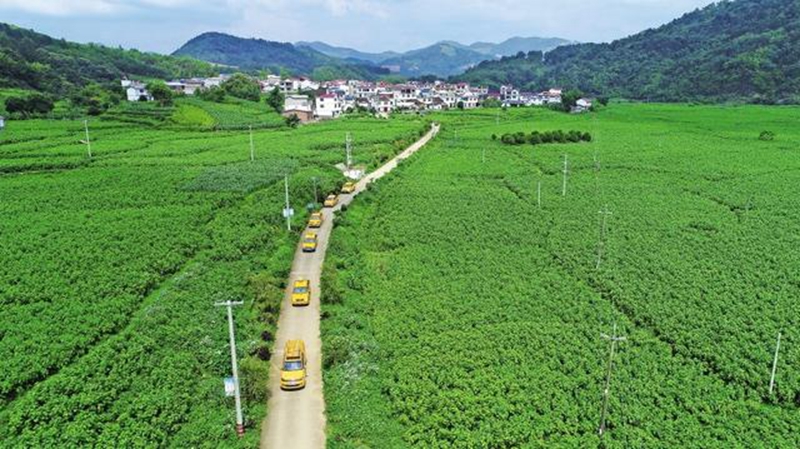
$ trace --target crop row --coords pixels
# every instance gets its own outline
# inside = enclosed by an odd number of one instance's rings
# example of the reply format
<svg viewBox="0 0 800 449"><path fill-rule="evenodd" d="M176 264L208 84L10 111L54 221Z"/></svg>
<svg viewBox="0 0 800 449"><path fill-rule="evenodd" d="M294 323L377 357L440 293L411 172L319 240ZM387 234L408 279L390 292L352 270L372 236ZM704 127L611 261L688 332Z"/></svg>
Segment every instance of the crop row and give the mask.
<svg viewBox="0 0 800 449"><path fill-rule="evenodd" d="M673 123L702 118L704 111L667 107L619 106L597 116L577 117L526 111L508 113L498 126L495 114L444 115L441 138L386 180L379 183L338 221L323 278L323 336L329 441L332 447L378 446L383 447L791 447L798 446L795 396L796 336L791 335L796 257L786 245L794 243L796 206L786 193L794 184L791 173L774 174L775 158L786 161L785 148L762 146L755 131L742 128L737 117L711 109L704 112L719 122L712 132L673 128ZM544 130L567 126L593 130L594 144L508 148L487 138L487 130L500 133L526 126ZM609 348L601 333L610 334L614 323L625 337L615 360L606 436L597 436ZM776 394L766 392L774 339L781 326L785 331ZM567 196L562 196L563 153L569 153ZM612 213L603 232L601 211L607 203ZM749 190L760 187L762 193L748 208ZM538 205L538 183L542 183L542 206ZM736 113L760 114L759 108Z"/></svg>

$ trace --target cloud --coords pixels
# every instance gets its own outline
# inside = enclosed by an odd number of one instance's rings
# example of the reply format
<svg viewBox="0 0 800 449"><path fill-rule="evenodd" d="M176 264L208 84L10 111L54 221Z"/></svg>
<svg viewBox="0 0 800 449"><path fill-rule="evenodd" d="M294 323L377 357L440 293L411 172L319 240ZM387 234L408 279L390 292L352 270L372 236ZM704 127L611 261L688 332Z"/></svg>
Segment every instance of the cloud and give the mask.
<svg viewBox="0 0 800 449"><path fill-rule="evenodd" d="M112 14L124 9L124 5L116 1L110 0L72 0L68 2L64 1L42 0L0 0L0 9L16 10L43 15L58 16Z"/></svg>
<svg viewBox="0 0 800 449"><path fill-rule="evenodd" d="M64 0L0 0L0 8L6 20L63 37L168 52L203 31L221 31L239 35L279 41L319 40L369 51L406 50L442 40L456 40L466 43L477 41L499 41L514 36L553 36L582 41L606 41L622 37L664 23L696 8L710 4L711 0Z"/></svg>

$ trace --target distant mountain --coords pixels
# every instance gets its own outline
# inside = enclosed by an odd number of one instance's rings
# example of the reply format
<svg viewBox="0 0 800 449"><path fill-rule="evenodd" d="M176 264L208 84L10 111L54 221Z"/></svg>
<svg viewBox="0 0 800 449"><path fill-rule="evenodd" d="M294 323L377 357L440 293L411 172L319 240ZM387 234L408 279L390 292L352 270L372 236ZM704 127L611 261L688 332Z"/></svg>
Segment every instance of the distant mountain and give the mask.
<svg viewBox="0 0 800 449"><path fill-rule="evenodd" d="M307 47L329 56L347 60L357 60L370 62L374 64L378 64L387 59L400 56L400 53L389 51L378 53L369 53L345 47L339 47L330 45L319 41L311 42L300 41L294 45L300 47Z"/></svg>
<svg viewBox="0 0 800 449"><path fill-rule="evenodd" d="M387 67L398 68L400 74L409 76L435 75L444 77L461 73L468 68L483 61L503 56L515 55L519 52L540 51L546 52L572 42L558 38L543 38L533 37L527 38L515 37L498 44L494 43L480 42L468 45L453 41L443 41L427 47L402 53L394 52L369 53L345 47L332 46L322 42L298 42L296 46L311 48L326 55L351 61L363 61Z"/></svg>
<svg viewBox="0 0 800 449"><path fill-rule="evenodd" d="M501 57L504 56L513 56L520 52L527 53L531 51L537 51L548 52L564 45L574 44L574 42L559 38L550 38L530 37L526 38L520 37L514 37L498 44L479 42L474 43L468 47L486 55Z"/></svg>
<svg viewBox="0 0 800 449"><path fill-rule="evenodd" d="M445 77L462 73L469 68L487 59L486 55L465 47L457 43L441 42L431 46L407 52L402 55L382 61L380 65L387 67L398 68L401 75L416 77L415 76L433 75Z"/></svg>
<svg viewBox="0 0 800 449"><path fill-rule="evenodd" d="M350 63L321 53L309 47L258 39L247 39L221 33L209 32L193 38L172 54L176 56L188 56L205 61L232 66L245 70L269 70L275 73L286 70L296 75L305 75L322 80L336 78L359 78L370 79L385 71L371 65Z"/></svg>
<svg viewBox="0 0 800 449"><path fill-rule="evenodd" d="M77 44L0 22L0 88L21 88L62 95L90 83L118 83L123 76L164 79L217 74L217 70L210 64L195 60L107 47L95 44Z"/></svg>
<svg viewBox="0 0 800 449"><path fill-rule="evenodd" d="M540 52L483 63L454 79L497 86L510 83L525 89L536 90L554 86L580 89L590 94L646 100L677 101L699 100L708 101L743 100L761 102L800 102L800 19L800 0L736 0L716 3L688 14L666 25L606 44L584 44L559 47L543 57Z"/></svg>

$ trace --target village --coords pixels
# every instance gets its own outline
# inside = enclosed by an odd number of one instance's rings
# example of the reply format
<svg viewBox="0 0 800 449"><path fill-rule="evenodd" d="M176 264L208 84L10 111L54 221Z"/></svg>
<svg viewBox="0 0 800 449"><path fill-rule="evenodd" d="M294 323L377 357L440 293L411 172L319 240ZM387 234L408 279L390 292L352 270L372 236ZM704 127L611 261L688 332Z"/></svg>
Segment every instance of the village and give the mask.
<svg viewBox="0 0 800 449"><path fill-rule="evenodd" d="M284 96L283 114L288 117L294 115L302 122L335 119L343 114L358 111L370 112L380 117L387 117L396 112L410 113L454 109L473 109L486 105L499 106L504 108L554 105L562 103L562 89L554 88L541 92L529 92L521 91L513 86L503 86L497 91L491 91L486 87L461 83L409 81L399 84L358 80L339 80L319 82L303 77L283 78L277 75L270 75L258 81L264 94L278 89ZM215 77L169 81L165 84L176 94L193 95L202 90L220 86L231 75L222 75ZM121 80L128 101L153 101L144 83L129 80ZM581 98L572 109L573 113L587 112L592 106L592 99Z"/></svg>

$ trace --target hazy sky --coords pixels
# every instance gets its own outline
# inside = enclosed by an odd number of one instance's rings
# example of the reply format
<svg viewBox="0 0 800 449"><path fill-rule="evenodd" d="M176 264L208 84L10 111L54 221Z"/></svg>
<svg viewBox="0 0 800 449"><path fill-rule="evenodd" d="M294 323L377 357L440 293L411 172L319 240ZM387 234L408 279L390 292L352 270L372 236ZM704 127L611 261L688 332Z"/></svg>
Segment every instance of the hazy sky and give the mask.
<svg viewBox="0 0 800 449"><path fill-rule="evenodd" d="M282 41L319 40L369 51L406 50L427 45L440 40L457 40L467 44L476 41L500 41L513 36L553 36L582 41L608 41L665 23L685 13L714 2L707 0L0 0L0 22L7 22L55 36L82 42L98 42L109 45L169 53L197 34L207 31L221 31L243 36Z"/></svg>

